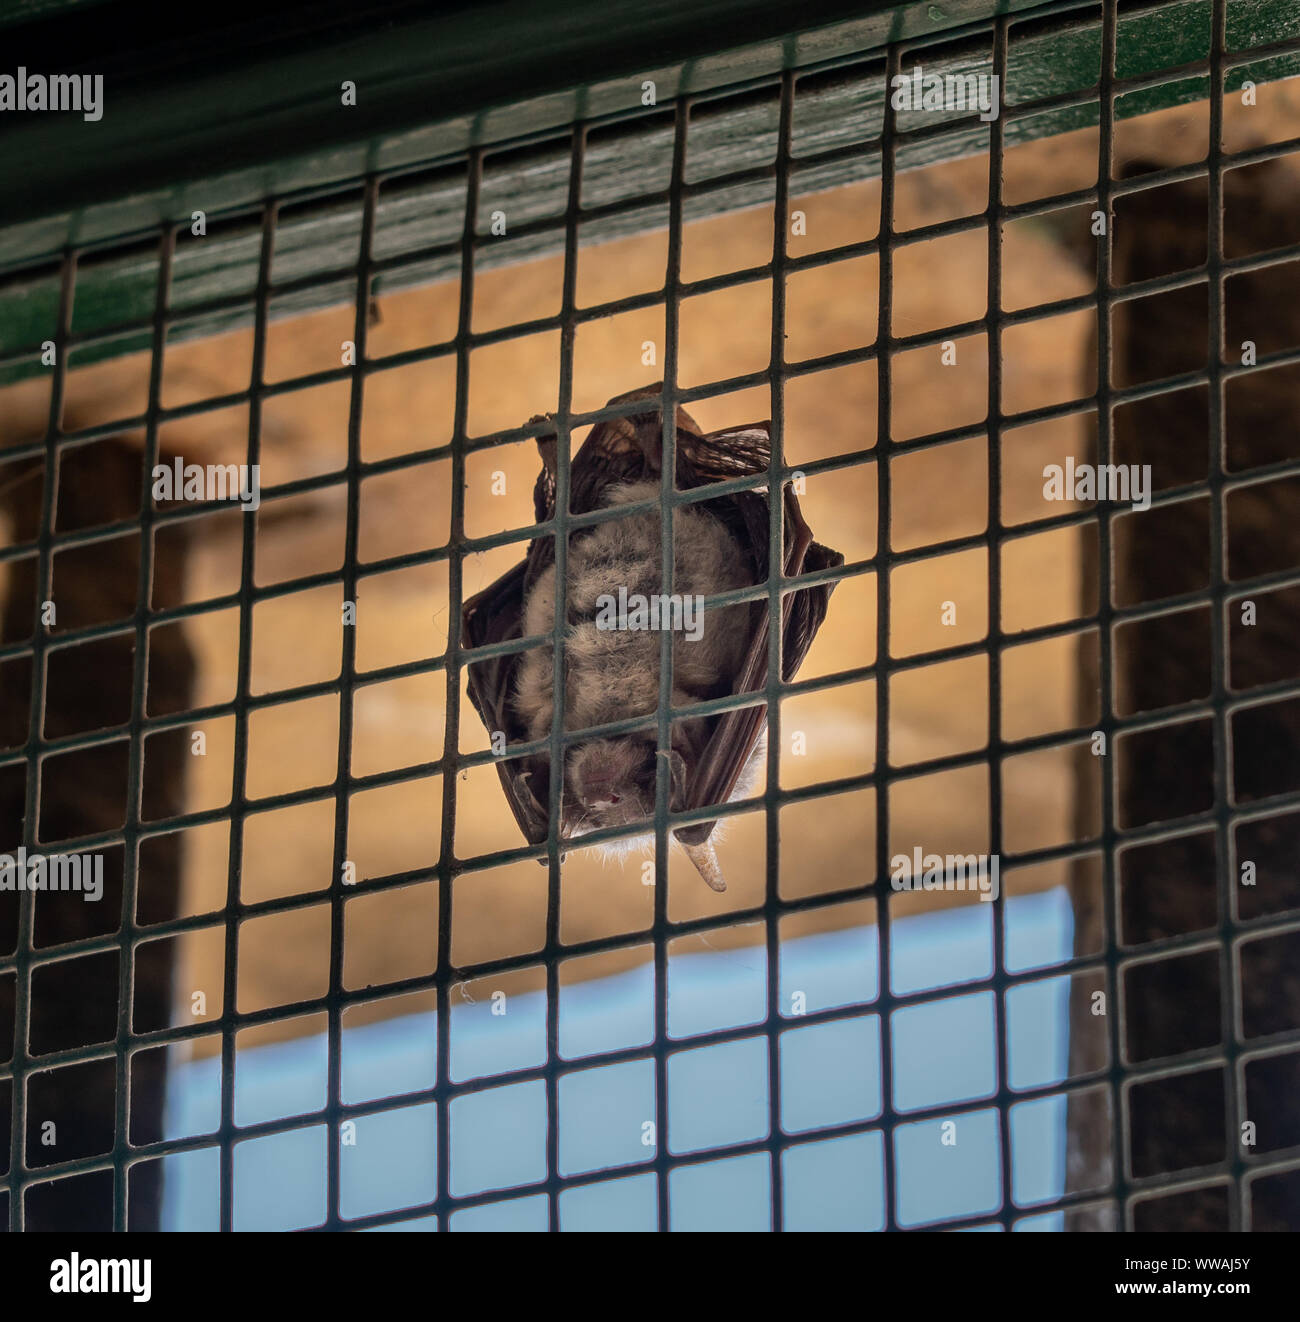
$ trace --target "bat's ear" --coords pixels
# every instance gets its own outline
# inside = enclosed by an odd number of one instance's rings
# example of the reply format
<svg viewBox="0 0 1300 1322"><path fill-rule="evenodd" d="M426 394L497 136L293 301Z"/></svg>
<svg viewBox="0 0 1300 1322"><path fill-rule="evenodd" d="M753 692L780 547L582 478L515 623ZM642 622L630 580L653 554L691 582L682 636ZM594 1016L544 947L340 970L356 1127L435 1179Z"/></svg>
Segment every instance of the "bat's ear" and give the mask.
<svg viewBox="0 0 1300 1322"><path fill-rule="evenodd" d="M670 806L674 812L700 805L691 802L689 795L691 784L709 737L709 723L706 719L680 718L672 722L671 733L672 748L668 756L668 767L671 779ZM674 691L673 705L684 705L690 700L682 692Z"/></svg>
<svg viewBox="0 0 1300 1322"><path fill-rule="evenodd" d="M670 810L679 811L688 806L687 795L690 773L686 760L678 749L674 748L668 756L670 776Z"/></svg>
<svg viewBox="0 0 1300 1322"><path fill-rule="evenodd" d="M674 832L675 837L705 882L716 892L725 891L726 885L713 844L708 839L716 823L710 822L691 825ZM676 746L668 755L669 768L671 779L670 807L674 812L689 807L688 792L690 769L682 752ZM683 745L690 753L690 745L687 741Z"/></svg>
<svg viewBox="0 0 1300 1322"><path fill-rule="evenodd" d="M537 843L546 838L548 816L550 772L546 763L538 759L529 762L524 769L515 772L510 781L510 799L520 826L531 843Z"/></svg>
<svg viewBox="0 0 1300 1322"><path fill-rule="evenodd" d="M545 432L537 437L537 446L546 471L554 482L557 471L557 435L553 427L549 432ZM529 424L544 423L551 423L551 418L544 414L535 415L529 419Z"/></svg>
<svg viewBox="0 0 1300 1322"><path fill-rule="evenodd" d="M554 435L546 438L539 438L538 443L539 452L545 469L553 482L557 479L557 439Z"/></svg>
<svg viewBox="0 0 1300 1322"><path fill-rule="evenodd" d="M726 882L721 870L713 844L707 840L698 845L684 844L683 848L707 885L716 892L725 892Z"/></svg>

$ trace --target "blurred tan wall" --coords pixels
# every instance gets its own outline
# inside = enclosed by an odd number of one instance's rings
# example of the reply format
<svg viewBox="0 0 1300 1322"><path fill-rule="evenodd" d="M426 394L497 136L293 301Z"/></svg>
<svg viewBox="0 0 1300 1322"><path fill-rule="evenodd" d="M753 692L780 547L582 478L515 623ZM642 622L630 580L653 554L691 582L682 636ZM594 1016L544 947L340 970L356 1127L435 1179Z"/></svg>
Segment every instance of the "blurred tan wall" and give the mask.
<svg viewBox="0 0 1300 1322"><path fill-rule="evenodd" d="M430 972L436 956L437 882L366 896L364 880L436 863L443 787L429 776L353 796L348 852L362 880L347 905L344 982L351 989ZM897 454L891 461L894 552L984 533L988 514L986 438ZM989 735L987 659L980 657L898 673L892 680L890 746L897 766L983 748ZM979 547L892 569L892 653L897 658L982 639L988 630L987 551ZM830 894L872 879L875 803L870 789L786 807L781 813L782 895ZM545 939L546 872L531 862L462 876L454 885L452 961L457 967L540 949ZM876 688L871 680L787 700L781 784L796 787L873 770ZM892 333L905 337L985 315L987 238L982 230L896 249ZM445 570L435 564L362 580L357 663L365 670L441 654L451 626ZM340 586L267 601L253 612L253 692L334 679L341 666ZM240 1010L283 1004L325 992L329 974L329 907L324 901L302 912L248 922L240 936ZM362 775L418 765L441 757L446 683L439 672L357 690L352 772ZM928 347L894 357L891 432L900 441L986 418L988 347L980 334L956 341L953 366ZM877 334L877 260L871 256L796 273L788 284L788 361L870 344ZM793 465L874 446L878 402L873 362L791 379L786 389L786 460ZM761 281L682 304L679 380L688 387L767 366L771 289ZM331 882L333 799L248 818L241 892L246 901L321 891ZM249 794L261 797L330 782L338 759L338 697L330 695L257 712L250 723ZM988 771L979 767L892 784L890 851L982 852L988 848ZM368 378L361 449L368 461L447 443L451 429L455 364L447 358ZM449 466L444 461L365 480L361 495L360 556L368 560L444 545L450 525ZM476 350L470 363L470 434L509 429L557 405L559 336L551 332ZM346 462L347 383L269 398L263 418L263 486L337 470ZM256 581L262 585L343 565L345 485L263 505L257 517ZM1080 397L1091 312L1011 328L1003 338L1003 409L1009 412ZM575 409L589 409L662 375L663 310L647 310L580 327L575 352ZM1004 545L1002 629L1008 633L1077 616L1082 539L1068 531ZM573 850L564 863L561 938L568 943L648 928L654 902L637 857L613 864ZM1013 852L1071 840L1077 756L1056 750L1005 761L1003 847ZM1018 739L1074 723L1075 641L1003 650L1003 736ZM1005 228L1002 303L1008 310L1089 292L1093 280L1061 241L1078 230L1077 217L1014 222ZM728 824L719 851L730 889L712 894L676 850L669 870L671 920L753 909L765 897L764 817L757 810ZM875 463L809 477L803 506L816 536L856 563L878 554ZM473 537L531 523L537 452L530 442L473 454L466 464L466 532ZM1042 466L1084 451L1083 419L1007 430L1002 436L1002 519L1012 525L1063 511L1042 502ZM899 177L895 228L916 228L985 209L988 160L975 157ZM875 574L841 582L801 679L875 663ZM1095 183L1097 132L1085 131L1008 152L1004 196L1014 203ZM162 402L168 406L242 389L249 379L251 331L168 349ZM487 329L559 311L563 265L559 257L476 277L474 329ZM772 250L772 214L758 209L687 226L682 275L689 280L766 261ZM578 301L596 303L662 285L666 244L662 232L581 250ZM454 282L381 298L369 352L380 356L454 335L459 294ZM806 235L790 239L794 255L871 237L877 232L879 187L868 183L791 201L806 214ZM267 374L274 381L338 365L351 307L272 325ZM81 426L144 411L147 355L71 372L67 404ZM455 840L461 858L521 844L492 767L461 773ZM233 510L206 519L189 564L188 600L205 601L237 588L243 515ZM1121 124L1116 156L1195 160L1204 156L1204 105ZM200 657L199 704L234 697L238 611L199 615L183 625ZM199 462L242 462L248 410L236 407L166 426L162 443ZM228 862L226 828L187 831L185 913L213 913L224 904ZM176 1022L191 1022L190 992L203 989L211 1018L220 1013L224 927L185 940ZM193 810L230 802L234 722L206 721L207 756L194 758L187 796ZM1253 118L1228 97L1229 147L1289 135L1298 106L1293 83L1263 89ZM768 393L755 389L689 406L706 430L769 417ZM41 433L47 383L38 380L5 393L6 437ZM523 544L466 560L465 595L485 586L519 559ZM800 915L799 932L875 920L871 901ZM595 976L650 957L647 948L585 961L574 976ZM1063 865L1012 874L1012 891L1063 883ZM488 747L477 714L461 699L462 750ZM761 924L710 934L715 946L762 941ZM964 898L932 893L893 898L900 913ZM287 1035L320 1028L315 1016L261 1032ZM411 1008L393 1003L358 1012L378 1016Z"/></svg>

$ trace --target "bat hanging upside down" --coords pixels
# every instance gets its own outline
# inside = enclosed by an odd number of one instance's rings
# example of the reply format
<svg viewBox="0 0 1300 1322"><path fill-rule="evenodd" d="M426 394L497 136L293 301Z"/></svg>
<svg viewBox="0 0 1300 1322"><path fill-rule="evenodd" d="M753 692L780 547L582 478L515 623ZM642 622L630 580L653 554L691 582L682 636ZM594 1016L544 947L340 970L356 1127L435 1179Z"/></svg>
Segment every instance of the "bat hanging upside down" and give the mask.
<svg viewBox="0 0 1300 1322"><path fill-rule="evenodd" d="M618 517L570 532L567 551L564 643L564 730L572 733L657 712L660 687L660 628L672 627L672 709L723 696L762 690L767 679L767 599L695 612L697 600L767 582L770 513L767 490L742 492L676 507L673 514L674 574L671 599L663 596L660 510ZM614 855L651 842L659 756L655 728L569 744L564 762L558 835L569 841L598 830L644 823L647 830L600 846ZM724 804L752 793L762 763L766 717L762 704L712 716L675 718L663 767L669 778L671 812ZM575 515L660 498L662 452L661 384L611 399L608 408L646 400L645 411L597 423L570 465L570 513ZM470 662L469 693L489 733L504 732L508 744L538 741L551 733L554 710L552 646ZM463 648L553 633L556 598L554 537L531 541L524 561L464 605ZM768 422L704 435L684 410L677 410L676 483L680 490L767 471L771 459ZM548 838L551 770L545 755L498 762L498 773L519 826L532 844ZM782 679L793 678L824 618L832 584L823 583L783 596ZM843 556L813 541L793 490L784 489L784 574L789 576L843 564ZM707 884L719 892L726 887L710 837L717 822L705 821L673 831ZM543 464L534 495L537 523L555 517L557 438L554 433L537 438ZM617 619L613 603L633 603Z"/></svg>

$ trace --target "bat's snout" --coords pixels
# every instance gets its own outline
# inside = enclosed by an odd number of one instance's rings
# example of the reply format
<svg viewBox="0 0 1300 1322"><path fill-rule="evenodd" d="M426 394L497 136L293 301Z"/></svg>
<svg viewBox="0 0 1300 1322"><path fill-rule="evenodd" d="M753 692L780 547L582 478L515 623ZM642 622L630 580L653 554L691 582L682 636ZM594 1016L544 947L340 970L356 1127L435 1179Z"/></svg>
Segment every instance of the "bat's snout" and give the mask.
<svg viewBox="0 0 1300 1322"><path fill-rule="evenodd" d="M606 774L599 776L586 775L581 778L579 793L580 800L584 807L599 811L619 804L623 797L616 789L612 775Z"/></svg>
<svg viewBox="0 0 1300 1322"><path fill-rule="evenodd" d="M606 825L639 818L644 788L642 784L648 762L641 749L628 740L601 740L579 747L571 762L569 780L574 797L586 813Z"/></svg>

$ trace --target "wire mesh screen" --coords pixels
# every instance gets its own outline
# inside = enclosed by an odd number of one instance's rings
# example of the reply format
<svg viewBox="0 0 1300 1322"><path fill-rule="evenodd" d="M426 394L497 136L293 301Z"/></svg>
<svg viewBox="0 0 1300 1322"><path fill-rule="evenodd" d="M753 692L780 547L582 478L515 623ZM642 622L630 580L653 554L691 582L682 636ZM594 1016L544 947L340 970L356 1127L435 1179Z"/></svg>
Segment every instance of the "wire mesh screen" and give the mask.
<svg viewBox="0 0 1300 1322"><path fill-rule="evenodd" d="M0 845L103 862L102 905L38 884L0 889L0 1106L12 1124L0 1178L8 1226L363 1228L1259 1228L1300 1225L1300 1137L1290 1096L1300 1057L1296 612L1300 580L1295 388L1300 322L1278 310L1300 255L1285 183L1263 175L1300 146L1294 133L1228 151L1224 117L1300 49L1295 31L1262 34L1214 0L1188 61L1135 73L1136 28L1112 5L1064 6L797 72L646 108L318 194L206 219L256 254L246 288L217 288L189 261L207 232L188 218L141 239L66 253L54 271L10 273L45 292L53 333L1 365L49 382L44 424L0 450L10 529L0 671ZM708 502L747 492L763 497L766 577L709 596L706 609L758 602L767 619L759 681L684 709L693 718L761 711L766 770L746 798L683 807L666 764L683 711L665 663L654 714L565 729L563 663L545 736L495 746L465 698L470 666L571 642L561 611L549 634L476 644L460 629L466 602L539 539L552 545L559 584L585 532L654 510L666 593L681 570L671 530ZM568 929L577 843L560 832L564 775L550 777L544 838L530 843L511 820L495 769L637 732L656 741L652 853L607 880L644 897L611 924ZM626 391L656 383L664 472L653 501L576 514L568 503L582 429L638 416L639 404L594 402L583 378L583 344L650 310L663 336L636 340ZM757 471L675 484L685 408L741 428L740 400L770 421L770 456ZM195 324L251 322L247 387L168 397L167 363ZM784 573L791 493L839 491L864 531L835 563ZM979 820L978 877L953 928L916 923L920 875L962 815ZM553 436L555 508L483 533L473 504L519 453ZM899 212L911 165L961 155L987 185L980 204L916 224ZM1171 100L1201 103L1209 133L1144 167L1118 158L1119 122ZM274 512L333 499L339 538L309 571L266 564L262 534ZM310 393L337 427L336 460L293 475L275 468L277 402ZM636 233L662 240L662 283L583 298L583 260L605 240ZM1065 129L1093 133L1092 179L1009 187L1011 147ZM954 240L977 266L978 307L911 330L900 312ZM1014 507L1006 478L1011 456L1067 421L1079 430L1057 473L1065 504ZM692 221L741 208L770 219L768 250L709 271L686 250ZM827 617L855 641L791 675L780 620L796 595L832 584ZM483 270L559 251L558 310L533 314L523 274L494 325L475 315ZM1095 284L1043 302L1006 242L1016 229L1078 248ZM879 223L819 247L800 199L852 180L872 180ZM396 345L376 315L380 292L455 280L454 317ZM401 719L429 731L426 756L397 765L360 757L364 710L405 685ZM229 491L185 496L184 429L207 420L240 440ZM77 366L143 347L139 406L76 410ZM258 670L259 628L285 646L324 612L333 622L331 667L272 683ZM522 360L490 354L529 343L555 370L545 417L504 423L491 409ZM87 323L78 298L86 272L123 260L151 273L149 301ZM385 581L436 575L438 608L408 647L383 648ZM792 309L809 274L831 272L843 343L804 356ZM791 774L817 695L841 713L849 751L828 776ZM1083 389L1035 397L1033 346L1073 317ZM200 703L192 678L207 660L183 632L222 614L233 626L230 692ZM715 897L675 861L674 832L718 819L728 891ZM396 833L394 790L419 829L407 866L374 872L356 854L361 815ZM367 442L368 411L412 390L431 401L428 425L386 454ZM511 947L457 935L510 924L522 890L493 890L492 876L526 863L536 935ZM221 535L234 547L233 574L197 594L180 581L191 548ZM261 776L258 744L303 738L315 771L288 789ZM759 341L759 361L682 376L686 341ZM1072 679L1056 721L1019 718L1052 648ZM899 428L914 391L969 403L972 359L977 408L941 427ZM794 430L852 379L857 421L809 444ZM1077 65L1035 81L1017 47L1072 36ZM181 851L222 875L218 904L179 901ZM986 78L961 105L926 103L925 66ZM210 804L181 795L195 762L222 747L228 778ZM918 500L961 510L952 536L902 532ZM249 957L267 986L310 946L316 980L252 997ZM1064 787L1053 837L1018 788L1042 778ZM208 941L208 981L191 986L175 969L183 940ZM402 1071L359 1028L403 1016ZM1024 612L1021 579L1071 583L1052 611ZM920 593L937 626L903 640L899 601ZM917 750L896 713L920 705L941 731ZM265 1100L255 1050L278 1042L279 1093ZM293 314L334 306L320 354ZM482 776L493 796L467 837L465 800ZM834 122L828 137L800 133L805 96ZM421 526L420 491L445 496L446 527ZM743 885L728 860L728 838L750 839ZM819 831L845 852L812 877ZM176 1061L188 1050L212 1067L182 1086ZM364 912L373 955L352 964ZM251 894L250 857L275 878ZM373 492L407 494L388 514ZM291 704L307 723L275 727Z"/></svg>

